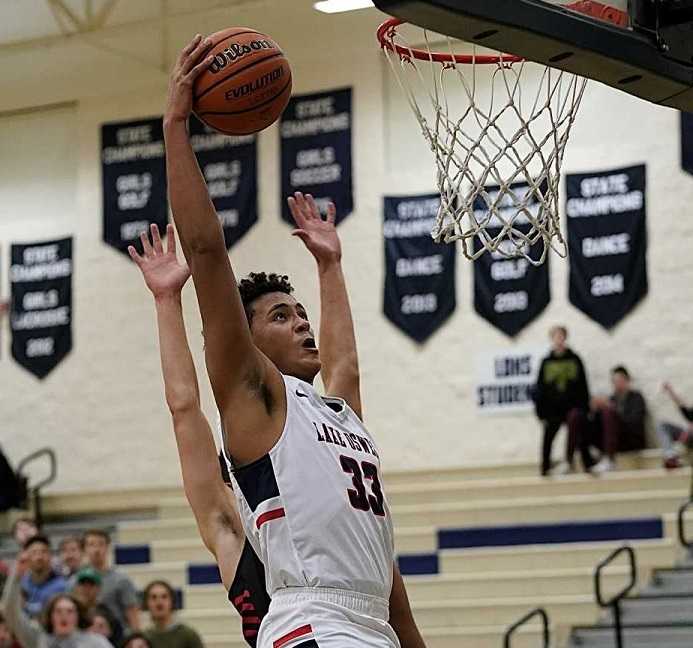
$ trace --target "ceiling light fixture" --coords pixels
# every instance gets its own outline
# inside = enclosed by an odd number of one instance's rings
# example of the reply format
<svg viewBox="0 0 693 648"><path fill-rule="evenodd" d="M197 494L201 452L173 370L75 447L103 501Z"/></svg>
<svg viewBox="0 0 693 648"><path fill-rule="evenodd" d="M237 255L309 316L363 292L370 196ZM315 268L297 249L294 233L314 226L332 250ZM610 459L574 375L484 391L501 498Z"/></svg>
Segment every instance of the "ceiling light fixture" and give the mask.
<svg viewBox="0 0 693 648"><path fill-rule="evenodd" d="M314 8L324 13L338 13L361 9L369 8L374 6L372 0L323 0L314 3Z"/></svg>

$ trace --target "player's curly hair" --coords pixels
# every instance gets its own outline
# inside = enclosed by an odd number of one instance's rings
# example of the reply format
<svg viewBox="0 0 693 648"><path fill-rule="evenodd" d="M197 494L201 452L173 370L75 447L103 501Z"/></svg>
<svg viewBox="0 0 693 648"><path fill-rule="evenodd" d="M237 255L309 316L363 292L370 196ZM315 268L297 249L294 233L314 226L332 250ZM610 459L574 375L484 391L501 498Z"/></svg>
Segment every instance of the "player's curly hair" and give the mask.
<svg viewBox="0 0 693 648"><path fill-rule="evenodd" d="M288 276L271 273L260 272L256 273L251 273L245 278L240 281L238 287L248 322L251 323L253 314L252 304L256 299L265 294L273 292L281 292L290 295L294 289L289 280Z"/></svg>

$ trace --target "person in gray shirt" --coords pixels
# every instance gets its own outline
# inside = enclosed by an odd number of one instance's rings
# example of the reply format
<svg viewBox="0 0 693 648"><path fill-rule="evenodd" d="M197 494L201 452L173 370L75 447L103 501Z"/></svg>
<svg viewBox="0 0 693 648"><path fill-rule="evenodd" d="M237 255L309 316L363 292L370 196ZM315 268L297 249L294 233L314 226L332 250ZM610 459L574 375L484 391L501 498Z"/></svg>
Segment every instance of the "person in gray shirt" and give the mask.
<svg viewBox="0 0 693 648"><path fill-rule="evenodd" d="M20 556L16 562L7 580L0 607L4 615L7 626L24 648L114 648L103 636L83 630L88 626L88 621L78 602L69 594L57 594L46 605L44 626L28 617L22 608L22 600L20 579L26 568L26 561Z"/></svg>
<svg viewBox="0 0 693 648"><path fill-rule="evenodd" d="M124 629L132 631L140 630L139 607L139 601L136 590L131 580L123 573L109 565L110 536L105 530L94 529L84 532L84 549L88 564L96 570L101 576L101 590L97 601L107 607Z"/></svg>

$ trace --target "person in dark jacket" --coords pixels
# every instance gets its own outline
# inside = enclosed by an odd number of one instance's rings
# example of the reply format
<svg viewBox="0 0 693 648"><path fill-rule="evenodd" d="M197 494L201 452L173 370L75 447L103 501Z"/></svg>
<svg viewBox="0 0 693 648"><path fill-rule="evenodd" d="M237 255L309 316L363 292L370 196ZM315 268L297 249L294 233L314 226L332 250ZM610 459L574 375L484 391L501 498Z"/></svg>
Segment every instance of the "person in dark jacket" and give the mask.
<svg viewBox="0 0 693 648"><path fill-rule="evenodd" d="M590 417L578 417L569 432L572 438L570 442L580 447L585 469L598 475L615 470L616 453L645 449L646 445L645 423L647 415L646 401L640 392L632 388L631 377L627 369L622 366L612 368L611 375L613 394L609 397L596 397L592 399ZM591 445L602 451L601 459L595 466L589 450Z"/></svg>
<svg viewBox="0 0 693 648"><path fill-rule="evenodd" d="M686 422L684 425L668 422L660 422L657 426L657 435L663 450L664 458L664 467L668 469L673 469L681 467L681 462L674 446L675 443L679 443L690 449L693 448L693 407L687 406L674 390L670 383L665 382L663 386L664 391L668 394L680 411Z"/></svg>
<svg viewBox="0 0 693 648"><path fill-rule="evenodd" d="M550 329L551 351L543 360L540 367L534 395L536 414L543 424L544 431L541 458L541 475L548 475L551 470L551 456L553 442L562 424L566 423L570 426L580 413L585 414L589 408L589 391L584 366L579 356L567 346L568 330L563 326L555 326ZM572 471L575 446L568 443L566 449L566 460L555 469L555 474L563 474Z"/></svg>

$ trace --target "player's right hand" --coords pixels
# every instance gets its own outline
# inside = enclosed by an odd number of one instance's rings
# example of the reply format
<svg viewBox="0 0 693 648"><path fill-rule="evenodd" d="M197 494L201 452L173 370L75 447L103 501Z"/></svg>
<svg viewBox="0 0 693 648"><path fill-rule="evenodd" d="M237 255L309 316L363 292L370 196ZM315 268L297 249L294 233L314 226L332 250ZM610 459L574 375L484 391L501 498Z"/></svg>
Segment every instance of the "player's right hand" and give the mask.
<svg viewBox="0 0 693 648"><path fill-rule="evenodd" d="M181 52L170 75L169 81L167 103L163 122L186 122L192 110L192 89L195 80L204 69L212 63L213 55L204 56L212 45L211 40L198 34Z"/></svg>
<svg viewBox="0 0 693 648"><path fill-rule="evenodd" d="M169 224L167 228L167 248L164 249L157 225L151 224L151 231L152 243L150 243L148 234L144 231L140 236L144 253L140 255L133 246L128 246L128 252L141 271L146 284L156 299L179 296L182 289L190 276L190 272L187 265L178 261L176 254L176 240L173 225Z"/></svg>

